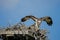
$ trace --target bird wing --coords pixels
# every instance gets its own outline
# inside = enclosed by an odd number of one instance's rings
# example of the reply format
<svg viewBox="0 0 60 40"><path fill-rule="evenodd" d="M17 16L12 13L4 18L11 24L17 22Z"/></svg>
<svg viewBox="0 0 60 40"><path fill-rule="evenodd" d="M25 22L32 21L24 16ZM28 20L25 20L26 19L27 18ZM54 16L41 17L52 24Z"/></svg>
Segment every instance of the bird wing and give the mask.
<svg viewBox="0 0 60 40"><path fill-rule="evenodd" d="M30 16L26 16L21 19L22 22L24 22L30 19L34 20L35 22L37 18L35 16L29 15Z"/></svg>
<svg viewBox="0 0 60 40"><path fill-rule="evenodd" d="M47 16L40 18L40 20L45 21L46 21L46 22L49 26L53 24L52 19L51 17Z"/></svg>

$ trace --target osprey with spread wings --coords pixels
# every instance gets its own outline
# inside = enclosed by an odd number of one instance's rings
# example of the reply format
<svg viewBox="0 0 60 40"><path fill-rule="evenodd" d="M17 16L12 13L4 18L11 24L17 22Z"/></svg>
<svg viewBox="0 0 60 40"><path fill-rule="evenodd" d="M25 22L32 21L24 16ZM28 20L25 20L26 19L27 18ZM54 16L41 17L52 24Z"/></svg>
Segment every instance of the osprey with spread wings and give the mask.
<svg viewBox="0 0 60 40"><path fill-rule="evenodd" d="M53 24L52 19L51 17L47 16L39 18L34 17L36 16L29 15L24 17L20 20L23 22L27 21L27 20L31 19L36 22L34 23L36 24L34 24L37 29L38 29L40 24L41 24L42 21L45 21L49 26Z"/></svg>

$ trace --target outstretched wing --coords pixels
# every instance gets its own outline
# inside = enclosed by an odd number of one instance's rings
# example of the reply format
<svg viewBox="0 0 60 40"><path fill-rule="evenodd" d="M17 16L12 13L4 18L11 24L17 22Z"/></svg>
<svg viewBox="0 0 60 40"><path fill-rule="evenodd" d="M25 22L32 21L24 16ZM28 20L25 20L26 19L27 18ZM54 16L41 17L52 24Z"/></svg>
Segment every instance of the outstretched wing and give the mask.
<svg viewBox="0 0 60 40"><path fill-rule="evenodd" d="M29 15L30 16L26 16L21 19L22 22L24 22L30 19L34 20L35 22L37 18L35 16Z"/></svg>
<svg viewBox="0 0 60 40"><path fill-rule="evenodd" d="M47 16L45 17L39 18L43 20L41 21L46 21L46 22L49 26L53 24L52 19L51 17Z"/></svg>

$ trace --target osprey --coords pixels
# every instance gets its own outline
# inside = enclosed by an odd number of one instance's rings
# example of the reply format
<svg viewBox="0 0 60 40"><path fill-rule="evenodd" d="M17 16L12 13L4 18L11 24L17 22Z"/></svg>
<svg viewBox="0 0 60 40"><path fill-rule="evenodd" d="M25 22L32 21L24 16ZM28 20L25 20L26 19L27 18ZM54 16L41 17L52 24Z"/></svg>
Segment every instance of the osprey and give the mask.
<svg viewBox="0 0 60 40"><path fill-rule="evenodd" d="M24 22L30 19L31 19L36 22L31 26L35 26L36 29L39 29L39 25L40 25L42 21L45 21L49 26L52 25L53 21L52 23L52 18L48 16L43 17L39 18L34 17L36 16L29 15L24 17L21 19L21 22Z"/></svg>

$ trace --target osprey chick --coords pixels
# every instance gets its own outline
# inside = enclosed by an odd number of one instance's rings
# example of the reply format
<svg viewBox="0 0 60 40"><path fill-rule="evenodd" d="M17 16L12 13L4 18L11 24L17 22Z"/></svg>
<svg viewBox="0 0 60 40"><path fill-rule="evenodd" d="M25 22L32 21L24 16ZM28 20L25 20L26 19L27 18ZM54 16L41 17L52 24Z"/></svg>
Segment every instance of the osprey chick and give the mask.
<svg viewBox="0 0 60 40"><path fill-rule="evenodd" d="M24 22L30 19L33 19L31 20L35 21L35 23L29 27L32 29L35 29L36 31L39 30L39 26L43 20L44 21L50 26L50 24L51 26L53 22L52 21L51 17L47 16L40 18L36 18L35 16L29 15L30 16L26 16L21 19L22 22Z"/></svg>
<svg viewBox="0 0 60 40"><path fill-rule="evenodd" d="M22 22L24 22L30 19L34 20L36 22L37 20L40 24L42 21L45 21L49 26L53 24L52 19L51 17L47 16L40 18L36 18L35 16L29 15L30 16L26 16L21 19ZM41 21L41 22L40 23L40 21Z"/></svg>

